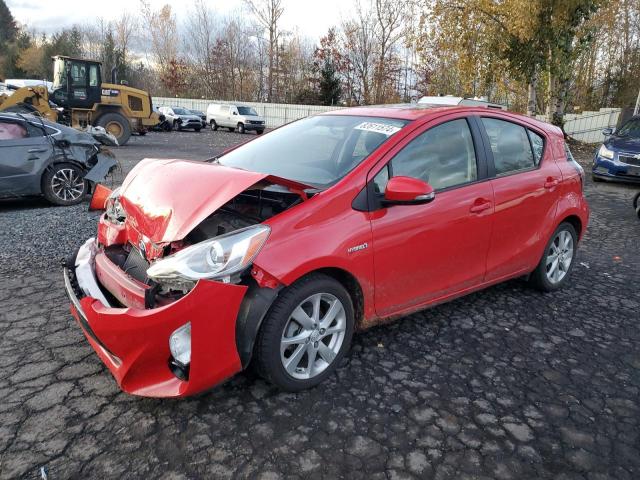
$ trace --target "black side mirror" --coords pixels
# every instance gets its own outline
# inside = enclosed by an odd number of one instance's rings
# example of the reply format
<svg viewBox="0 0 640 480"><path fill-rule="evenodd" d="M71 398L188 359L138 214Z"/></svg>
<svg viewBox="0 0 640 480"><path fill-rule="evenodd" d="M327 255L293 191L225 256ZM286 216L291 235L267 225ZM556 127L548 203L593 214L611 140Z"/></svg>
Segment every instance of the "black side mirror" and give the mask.
<svg viewBox="0 0 640 480"><path fill-rule="evenodd" d="M602 134L606 136L610 136L614 133L614 129L612 128L606 128L602 130Z"/></svg>

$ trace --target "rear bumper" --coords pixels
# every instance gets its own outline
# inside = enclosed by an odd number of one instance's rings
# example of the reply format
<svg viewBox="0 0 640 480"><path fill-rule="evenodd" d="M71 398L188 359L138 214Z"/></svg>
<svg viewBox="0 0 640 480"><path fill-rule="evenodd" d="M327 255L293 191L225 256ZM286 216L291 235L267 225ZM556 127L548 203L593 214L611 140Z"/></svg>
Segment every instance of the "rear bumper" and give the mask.
<svg viewBox="0 0 640 480"><path fill-rule="evenodd" d="M191 395L213 387L242 369L235 341L235 329L238 312L247 287L239 285L233 285L210 281L199 281L189 293L173 303L154 309L112 307L102 293L96 277L95 266L96 246L91 238L80 249L77 256L64 267L64 284L71 303L71 311L89 342L103 362L108 367L121 389L130 394L153 397L179 397ZM191 358L188 379L182 381L170 369L169 335L187 322L191 322ZM127 289L126 284L121 284L122 289Z"/></svg>

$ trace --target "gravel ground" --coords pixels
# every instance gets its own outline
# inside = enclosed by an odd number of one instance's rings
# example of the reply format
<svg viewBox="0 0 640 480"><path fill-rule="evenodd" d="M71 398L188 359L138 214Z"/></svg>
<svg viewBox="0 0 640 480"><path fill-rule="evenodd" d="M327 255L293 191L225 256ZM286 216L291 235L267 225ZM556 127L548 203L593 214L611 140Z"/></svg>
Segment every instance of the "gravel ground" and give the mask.
<svg viewBox="0 0 640 480"><path fill-rule="evenodd" d="M640 256L637 249L640 224L630 205L635 188L611 184L593 184L588 178L586 192L592 208L591 224L579 251L571 289L546 295L530 290L522 281L512 281L357 335L350 355L330 380L311 391L284 395L250 373L240 374L226 384L197 397L178 401L140 399L121 393L70 317L56 260L95 231L95 215L85 212L86 205L67 209L48 207L38 200L0 203L1 286L0 294L0 478L39 478L40 467L48 468L49 478L265 478L362 478L635 479L640 478L640 347L639 312ZM138 138L116 152L126 170L143 157L207 158L242 138L236 134L206 132L154 134ZM586 165L593 149L574 148L575 155Z"/></svg>

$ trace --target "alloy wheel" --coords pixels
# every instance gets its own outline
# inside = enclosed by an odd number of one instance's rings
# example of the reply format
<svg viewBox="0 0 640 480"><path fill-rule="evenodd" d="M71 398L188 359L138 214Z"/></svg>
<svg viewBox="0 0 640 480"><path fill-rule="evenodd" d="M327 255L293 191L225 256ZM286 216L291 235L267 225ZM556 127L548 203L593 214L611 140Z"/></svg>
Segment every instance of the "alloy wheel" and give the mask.
<svg viewBox="0 0 640 480"><path fill-rule="evenodd" d="M51 179L51 185L54 195L65 202L76 200L85 193L85 186L83 178L80 176L79 172L71 168L62 168L57 170Z"/></svg>
<svg viewBox="0 0 640 480"><path fill-rule="evenodd" d="M334 295L327 293L317 293L302 301L292 312L283 330L280 347L280 355L282 364L289 375L297 379L310 379L322 373L327 367L333 363L341 348L345 337L346 323L346 313L342 302Z"/></svg>
<svg viewBox="0 0 640 480"><path fill-rule="evenodd" d="M568 272L573 260L574 252L574 242L573 237L569 231L565 230L560 230L553 239L547 253L546 262L546 275L550 283L555 284L561 282Z"/></svg>

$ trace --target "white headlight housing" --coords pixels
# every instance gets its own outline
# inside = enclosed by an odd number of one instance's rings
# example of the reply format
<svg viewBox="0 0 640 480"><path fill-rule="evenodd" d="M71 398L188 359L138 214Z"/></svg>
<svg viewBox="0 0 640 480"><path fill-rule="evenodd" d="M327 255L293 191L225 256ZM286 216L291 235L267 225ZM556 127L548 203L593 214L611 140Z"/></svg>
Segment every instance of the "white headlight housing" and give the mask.
<svg viewBox="0 0 640 480"><path fill-rule="evenodd" d="M120 195L121 187L117 187L119 188L114 189L108 197L105 203L105 209L106 217L113 223L119 224L123 222L126 218L126 214L120 203Z"/></svg>
<svg viewBox="0 0 640 480"><path fill-rule="evenodd" d="M201 279L227 279L232 275L240 272L250 265L265 243L270 233L270 227L261 224L248 227L192 245L174 254L157 261L150 266L147 271L148 277L160 283L178 280L186 280L195 281Z"/></svg>
<svg viewBox="0 0 640 480"><path fill-rule="evenodd" d="M169 345L170 351L174 359L182 365L185 366L189 364L191 359L191 326L189 321L188 323L177 329L169 336Z"/></svg>
<svg viewBox="0 0 640 480"><path fill-rule="evenodd" d="M614 152L610 150L603 144L600 148L597 155L603 158L612 159L614 158Z"/></svg>

